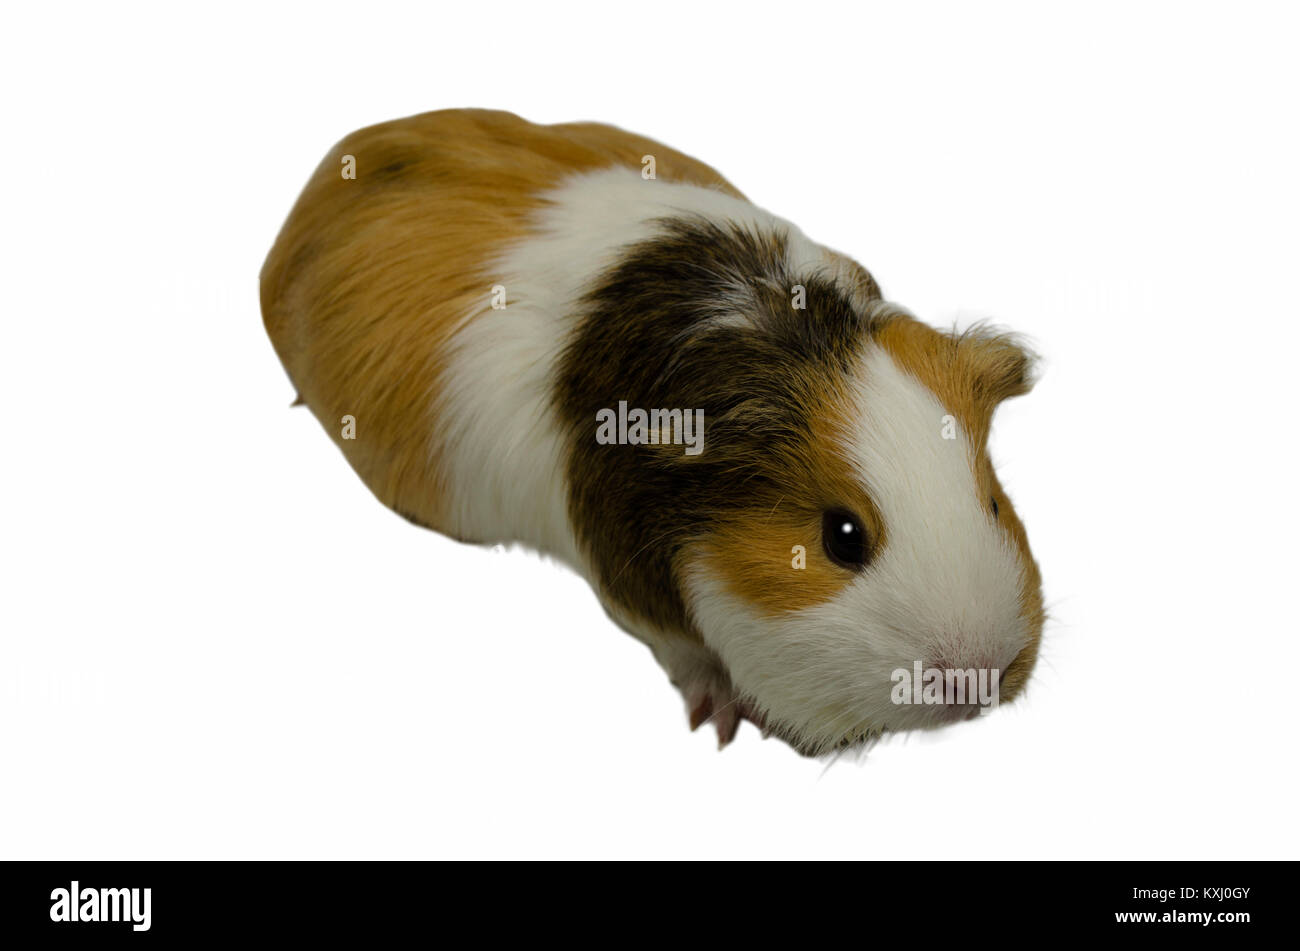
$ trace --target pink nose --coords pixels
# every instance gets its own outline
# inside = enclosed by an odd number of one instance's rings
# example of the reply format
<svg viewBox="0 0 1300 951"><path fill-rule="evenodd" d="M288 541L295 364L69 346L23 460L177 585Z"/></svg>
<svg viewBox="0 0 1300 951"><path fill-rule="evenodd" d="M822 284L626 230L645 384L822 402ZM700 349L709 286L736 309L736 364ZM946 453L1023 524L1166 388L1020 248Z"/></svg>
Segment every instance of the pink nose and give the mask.
<svg viewBox="0 0 1300 951"><path fill-rule="evenodd" d="M966 657L956 658L939 656L932 659L926 668L927 672L933 670L942 673L943 705L939 708L944 720L957 720L976 716L983 705L988 701L996 703L1001 694L1001 681L1005 666L986 657Z"/></svg>

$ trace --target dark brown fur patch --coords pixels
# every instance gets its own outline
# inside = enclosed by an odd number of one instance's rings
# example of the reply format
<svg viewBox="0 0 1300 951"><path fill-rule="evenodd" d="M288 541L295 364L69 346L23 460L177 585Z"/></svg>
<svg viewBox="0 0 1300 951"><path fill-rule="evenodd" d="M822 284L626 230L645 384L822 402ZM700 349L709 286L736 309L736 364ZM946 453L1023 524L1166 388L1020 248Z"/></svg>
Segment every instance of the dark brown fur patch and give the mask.
<svg viewBox="0 0 1300 951"><path fill-rule="evenodd" d="M785 260L787 236L685 217L664 223L663 234L632 249L589 293L582 321L562 360L556 397L571 440L569 471L572 521L607 596L665 631L694 637L676 574L682 554L702 542L755 604L775 612L827 596L849 576L828 563L820 547L820 516L826 507L847 506L872 519L874 510L834 456L834 381L845 378L869 330L862 313L839 284L822 276L789 273ZM704 451L698 456L685 455L682 446L600 445L595 438L597 412L622 400L631 408L704 410ZM792 546L805 544L812 572L791 570ZM806 310L793 308L790 289L798 282L806 288Z"/></svg>

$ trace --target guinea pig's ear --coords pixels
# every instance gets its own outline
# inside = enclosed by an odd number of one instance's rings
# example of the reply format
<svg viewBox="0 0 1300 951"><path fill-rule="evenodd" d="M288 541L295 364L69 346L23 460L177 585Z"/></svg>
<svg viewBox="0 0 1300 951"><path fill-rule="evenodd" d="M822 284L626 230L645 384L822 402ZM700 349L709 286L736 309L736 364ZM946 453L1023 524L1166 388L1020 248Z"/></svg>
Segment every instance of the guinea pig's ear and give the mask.
<svg viewBox="0 0 1300 951"><path fill-rule="evenodd" d="M1020 338L1012 334L993 331L983 327L977 327L957 336L958 351L963 354L967 373L977 399L995 405L1006 399L1025 394L1031 390L1037 379L1038 357Z"/></svg>

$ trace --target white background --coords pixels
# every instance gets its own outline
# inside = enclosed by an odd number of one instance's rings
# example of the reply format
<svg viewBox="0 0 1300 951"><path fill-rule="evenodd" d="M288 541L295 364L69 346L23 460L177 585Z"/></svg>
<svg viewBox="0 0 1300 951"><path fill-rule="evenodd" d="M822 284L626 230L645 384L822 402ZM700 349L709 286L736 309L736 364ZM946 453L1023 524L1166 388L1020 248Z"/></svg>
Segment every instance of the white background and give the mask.
<svg viewBox="0 0 1300 951"><path fill-rule="evenodd" d="M1300 214L1295 13L1280 4L735 4L378 4L83 8L5 14L3 69L3 565L0 625L0 856L12 858L686 856L1297 858L1296 383ZM1046 358L1039 388L1001 411L993 449L1042 565L1052 619L1028 697L971 725L885 741L859 761L808 761L748 726L723 754L705 731L689 734L679 699L646 650L609 623L583 581L531 554L469 548L409 525L374 501L306 410L287 408L294 394L260 325L256 274L308 172L343 133L378 121L453 105L507 108L537 122L600 119L646 134L714 164L752 199L868 265L889 295L935 325L989 318L1032 336Z"/></svg>

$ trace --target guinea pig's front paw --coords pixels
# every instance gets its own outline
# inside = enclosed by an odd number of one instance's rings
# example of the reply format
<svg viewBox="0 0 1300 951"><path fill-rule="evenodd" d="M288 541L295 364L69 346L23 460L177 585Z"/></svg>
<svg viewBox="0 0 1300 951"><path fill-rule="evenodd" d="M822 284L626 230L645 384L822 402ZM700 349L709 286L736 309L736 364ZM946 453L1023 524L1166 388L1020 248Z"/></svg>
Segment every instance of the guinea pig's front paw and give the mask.
<svg viewBox="0 0 1300 951"><path fill-rule="evenodd" d="M717 732L719 750L725 748L735 737L742 721L748 720L758 726L765 738L770 734L763 716L738 696L723 676L713 676L695 680L681 688L688 712L690 728L693 732L706 723L711 723Z"/></svg>
<svg viewBox="0 0 1300 951"><path fill-rule="evenodd" d="M758 726L766 738L772 732L762 713L734 689L727 671L717 656L701 644L681 638L646 636L646 640L672 683L680 691L686 706L690 729L694 731L704 724L712 724L718 736L718 749L725 748L735 737L742 721L748 720Z"/></svg>

